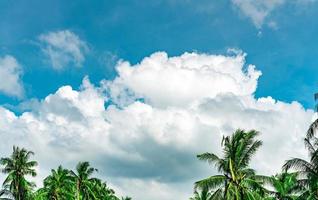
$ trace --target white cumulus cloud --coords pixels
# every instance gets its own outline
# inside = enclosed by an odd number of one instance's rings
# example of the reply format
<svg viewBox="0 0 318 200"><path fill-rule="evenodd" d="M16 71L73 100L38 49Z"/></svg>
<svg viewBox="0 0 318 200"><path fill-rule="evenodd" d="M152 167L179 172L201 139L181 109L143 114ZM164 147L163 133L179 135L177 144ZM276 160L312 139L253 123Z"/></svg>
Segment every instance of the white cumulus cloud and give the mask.
<svg viewBox="0 0 318 200"><path fill-rule="evenodd" d="M193 182L210 175L216 170L197 160L196 155L207 151L221 153L220 146L222 135L229 134L238 128L259 130L264 144L253 161L253 165L261 174L271 174L279 171L284 161L293 156L305 156L306 152L303 145L302 139L313 115L313 110L306 110L297 102L289 103L278 101L270 97L258 98L254 97L260 72L252 65L246 65L245 54L237 54L232 56L189 53L170 58L165 52L159 52L146 57L138 64L132 65L128 62L122 62L117 65L118 75L114 80L103 80L100 86L93 86L88 78L84 78L82 86L78 89L67 86L63 86L42 100L30 111L19 116L0 106L0 136L5 142L0 147L1 156L9 154L13 143L34 150L39 164L39 178L48 174L50 169L62 164L68 167L74 166L77 161L88 160L99 169L100 176L104 178L122 194L131 196L135 199L142 200L152 199L158 200L189 199L193 190Z"/></svg>
<svg viewBox="0 0 318 200"><path fill-rule="evenodd" d="M58 70L64 68L70 64L80 67L85 60L85 54L87 53L88 49L86 42L80 39L79 36L69 30L62 30L55 32L50 32L45 34L41 34L38 38L41 43L42 50L48 58L53 68Z"/></svg>
<svg viewBox="0 0 318 200"><path fill-rule="evenodd" d="M260 71L257 71L253 65L244 66L245 62L245 55L243 54L234 57L230 57L219 55L211 55L192 53L186 53L177 57L170 57L164 52L158 52L142 60L141 63L131 67L130 62L122 62L118 64L117 69L119 76L114 80L105 84L110 90L111 98L118 101L118 103L124 102L128 100L127 94L133 95L133 98L145 98L150 104L158 106L185 106L205 98L213 98L220 94L231 93L238 96L244 96L249 95L255 91L257 84L257 80L261 73Z"/></svg>
<svg viewBox="0 0 318 200"><path fill-rule="evenodd" d="M0 57L0 80L1 78L0 85L0 92L1 92L7 95L21 98L23 95L24 91L23 86L21 80L22 73L22 69L20 65L17 60L13 57L9 55L7 55L3 57Z"/></svg>

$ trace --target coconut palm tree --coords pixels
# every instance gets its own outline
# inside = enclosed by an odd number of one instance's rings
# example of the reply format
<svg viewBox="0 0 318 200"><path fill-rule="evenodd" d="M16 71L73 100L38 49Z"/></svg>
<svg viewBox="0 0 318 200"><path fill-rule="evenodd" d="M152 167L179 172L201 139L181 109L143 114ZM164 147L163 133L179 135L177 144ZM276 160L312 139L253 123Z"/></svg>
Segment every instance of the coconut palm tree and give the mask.
<svg viewBox="0 0 318 200"><path fill-rule="evenodd" d="M93 191L95 181L97 181L97 179L91 177L96 170L97 172L97 169L90 167L90 166L89 162L79 162L76 167L76 172L72 171L70 171L71 174L75 183L76 199L79 200L87 200L96 199L96 195L94 193L94 189Z"/></svg>
<svg viewBox="0 0 318 200"><path fill-rule="evenodd" d="M48 200L65 200L72 199L74 195L73 194L73 184L71 175L69 170L65 169L61 166L59 166L56 170L52 169L51 171L51 175L44 179L44 188Z"/></svg>
<svg viewBox="0 0 318 200"><path fill-rule="evenodd" d="M47 190L43 188L41 188L39 189L32 194L31 197L32 200L48 200Z"/></svg>
<svg viewBox="0 0 318 200"><path fill-rule="evenodd" d="M270 197L266 198L266 200L294 200L298 198L298 194L301 188L298 183L298 173L296 172L292 173L288 173L286 170L285 172L269 177L264 177L265 182L272 188L272 191L268 191Z"/></svg>
<svg viewBox="0 0 318 200"><path fill-rule="evenodd" d="M310 127L308 129L306 134L306 138L311 139L316 135L316 131L318 130L318 119L315 120L315 121L311 123Z"/></svg>
<svg viewBox="0 0 318 200"><path fill-rule="evenodd" d="M316 135L318 128L318 119L317 119L313 122L312 122L308 129L306 133L306 137L304 141L305 143L305 145L309 152L309 155L313 150L314 152L314 147L315 149L318 145L317 142L318 140L316 136ZM317 108L318 110L318 106L317 104Z"/></svg>
<svg viewBox="0 0 318 200"><path fill-rule="evenodd" d="M211 193L207 187L204 188L199 191L201 192L195 191L194 193L194 197L190 198L190 200L212 200L213 198L212 194Z"/></svg>
<svg viewBox="0 0 318 200"><path fill-rule="evenodd" d="M93 187L94 192L97 199L110 200L119 200L115 195L115 191L111 189L107 186L106 182L102 182L100 179L96 179L92 182L94 182Z"/></svg>
<svg viewBox="0 0 318 200"><path fill-rule="evenodd" d="M220 173L219 175L215 175L199 181L195 183L195 189L199 188L202 189L206 187L213 191L212 195L217 197L214 199L229 199L233 200L260 199L265 190L262 186L262 181L258 179L253 169L249 168L249 164L252 157L263 143L259 140L254 139L259 135L259 132L252 130L247 132L239 129L234 132L232 136L224 137L221 144L223 148L223 156L222 158L212 153L206 153L196 156L201 160L206 161L211 164L214 164L217 169Z"/></svg>
<svg viewBox="0 0 318 200"><path fill-rule="evenodd" d="M13 146L13 154L9 157L1 158L0 164L3 165L2 172L8 175L7 176L3 183L4 188L8 188L15 200L25 200L29 198L30 192L35 185L35 184L27 180L25 176L29 176L36 177L36 172L34 168L38 165L36 161L30 161L30 156L34 154L32 151L27 151L26 149Z"/></svg>
<svg viewBox="0 0 318 200"><path fill-rule="evenodd" d="M304 188L306 189L300 197L302 198L311 199L318 199L318 139L313 136L308 137L304 139L305 145L308 151L309 157L309 161L299 158L294 158L286 161L286 162L283 167L284 170L288 170L292 168L292 169L297 170L298 174L302 176L303 178L299 180L298 181L299 185Z"/></svg>

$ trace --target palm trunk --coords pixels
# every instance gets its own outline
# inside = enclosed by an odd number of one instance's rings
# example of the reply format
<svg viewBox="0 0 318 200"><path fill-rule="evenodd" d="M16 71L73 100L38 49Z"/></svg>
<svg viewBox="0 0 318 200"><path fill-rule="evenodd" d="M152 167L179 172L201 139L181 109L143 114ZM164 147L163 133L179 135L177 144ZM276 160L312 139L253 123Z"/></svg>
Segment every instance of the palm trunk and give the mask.
<svg viewBox="0 0 318 200"><path fill-rule="evenodd" d="M77 192L76 197L77 195L77 200L80 200L80 195L79 186L79 182L77 180Z"/></svg>

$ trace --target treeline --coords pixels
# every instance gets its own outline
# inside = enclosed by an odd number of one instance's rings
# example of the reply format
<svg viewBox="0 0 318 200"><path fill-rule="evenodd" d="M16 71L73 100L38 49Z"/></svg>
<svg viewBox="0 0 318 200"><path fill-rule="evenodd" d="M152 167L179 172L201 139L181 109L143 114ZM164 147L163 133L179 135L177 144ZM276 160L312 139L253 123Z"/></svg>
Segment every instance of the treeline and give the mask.
<svg viewBox="0 0 318 200"><path fill-rule="evenodd" d="M253 156L262 145L262 141L257 139L259 132L254 130L246 131L238 129L230 136L223 137L221 144L223 155L219 156L213 153L204 153L197 156L199 160L205 161L214 166L219 173L198 181L194 185L194 195L189 200L318 200L318 139L315 135L315 131L318 127L318 119L310 127L304 139L304 143L309 155L309 159L295 158L286 161L282 167L281 173L271 176L258 175L255 170L250 167L250 162ZM23 148L13 147L13 152L9 157L1 158L0 163L2 167L2 172L6 175L0 193L0 200L100 200L131 200L131 197L117 197L114 190L107 186L106 182L94 177L94 173L98 170L90 166L89 162L79 162L74 171L64 168L60 166L56 169L51 169L51 174L44 179L42 188L36 189L35 184L26 178L30 176L34 177L37 175L35 168L38 163L30 158L34 153Z"/></svg>
<svg viewBox="0 0 318 200"><path fill-rule="evenodd" d="M9 157L1 158L0 163L2 166L2 171L6 176L6 177L3 183L3 188L0 192L0 199L3 200L131 200L131 197L117 197L114 190L108 187L106 183L92 175L98 170L90 166L89 162L79 162L76 167L75 171L63 168L61 165L56 169L52 169L50 175L43 180L43 187L36 190L36 185L27 179L28 175L33 177L37 176L35 167L39 164L35 161L29 159L34 153L23 148L13 147L13 154Z"/></svg>
<svg viewBox="0 0 318 200"><path fill-rule="evenodd" d="M310 127L305 137L304 142L309 154L309 159L295 158L286 161L282 168L282 172L272 176L257 175L256 171L249 166L252 157L262 145L262 141L257 139L259 133L254 130L249 131L237 130L230 136L224 137L221 143L223 155L221 157L213 153L204 153L197 156L199 160L205 161L214 166L219 173L202 180L195 182L194 195L190 200L318 200L318 139L315 135L315 130L318 126L318 119Z"/></svg>

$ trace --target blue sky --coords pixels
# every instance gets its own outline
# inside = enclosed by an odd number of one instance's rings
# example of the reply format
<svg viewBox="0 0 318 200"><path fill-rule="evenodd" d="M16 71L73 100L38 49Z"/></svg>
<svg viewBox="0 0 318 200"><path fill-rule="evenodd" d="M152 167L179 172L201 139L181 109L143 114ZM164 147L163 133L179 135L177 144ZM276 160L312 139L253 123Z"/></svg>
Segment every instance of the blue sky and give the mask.
<svg viewBox="0 0 318 200"><path fill-rule="evenodd" d="M23 75L22 80L26 90L26 98L42 98L62 85L69 84L75 87L79 86L83 77L88 74L92 82L97 82L104 78L111 79L115 76L114 64L117 57L134 63L138 62L144 57L156 51L166 51L170 56L179 55L186 51L194 51L217 54L226 52L227 48L238 48L248 54L247 62L255 65L264 73L259 81L259 86L255 96L269 96L289 102L295 100L300 101L305 107L312 108L314 102L312 96L317 86L317 50L316 39L318 30L316 24L318 4L314 2L308 3L288 3L278 6L265 19L261 28L256 27L250 18L230 1L170 1L166 0L141 2L132 0L120 1L78 1L69 4L64 1L18 1L2 0L0 4L1 29L0 34L0 53L13 55L23 67ZM81 68L66 67L62 72L52 70L50 63L46 62L39 47L37 39L40 34L67 29L75 33L89 45L90 49ZM18 104L19 100L1 94L0 103ZM272 28L268 26L268 22L275 22L276 27Z"/></svg>
<svg viewBox="0 0 318 200"><path fill-rule="evenodd" d="M7 142L0 146L0 157L8 155L14 144L35 151L35 158L40 164L35 182L41 187L41 179L49 174L51 169L61 164L69 168L73 168L78 161L87 160L99 169L99 176L105 179L121 195L128 195L139 200L164 200L187 199L192 195L194 182L213 173L214 169L196 160L196 155L202 152L220 152L219 143L223 135L227 135L238 128L259 130L264 144L251 165L261 174L274 174L279 172L283 161L291 157L304 157L306 152L303 146L303 136L314 116L314 105L313 94L317 91L318 55L317 37L318 33L318 2L314 0L165 0L72 1L52 0L0 0L0 139Z"/></svg>

